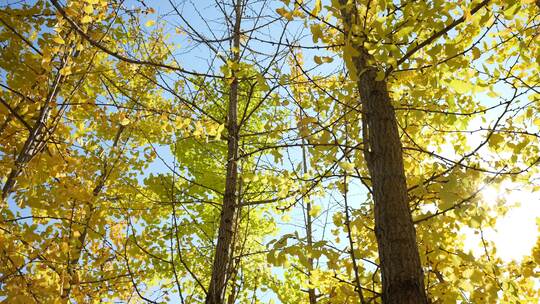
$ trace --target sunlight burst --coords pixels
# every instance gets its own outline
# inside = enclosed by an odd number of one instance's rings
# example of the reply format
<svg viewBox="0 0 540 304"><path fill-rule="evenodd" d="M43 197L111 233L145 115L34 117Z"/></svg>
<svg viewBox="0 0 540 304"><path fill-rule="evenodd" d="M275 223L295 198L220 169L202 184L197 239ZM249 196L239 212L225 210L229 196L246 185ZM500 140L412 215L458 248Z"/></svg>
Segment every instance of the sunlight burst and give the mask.
<svg viewBox="0 0 540 304"><path fill-rule="evenodd" d="M493 242L496 248L498 257L507 262L513 261L520 261L524 256L529 255L537 240L538 234L538 229L536 223L537 218L540 217L540 195L523 188L523 186L507 181L497 187L491 186L482 191L482 199L485 204L490 205L501 203L510 208L504 216L498 218L494 228L484 229L484 236L486 240ZM475 234L473 229L465 229L466 238L465 243L465 248L472 251L475 255L479 256L484 254L484 250L481 245L481 235Z"/></svg>

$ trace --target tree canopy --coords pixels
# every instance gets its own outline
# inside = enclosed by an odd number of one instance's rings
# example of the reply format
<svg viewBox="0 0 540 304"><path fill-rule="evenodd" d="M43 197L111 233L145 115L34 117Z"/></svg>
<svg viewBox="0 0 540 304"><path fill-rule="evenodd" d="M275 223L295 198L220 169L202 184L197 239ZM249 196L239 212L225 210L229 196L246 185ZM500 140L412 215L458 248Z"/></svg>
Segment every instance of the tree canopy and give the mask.
<svg viewBox="0 0 540 304"><path fill-rule="evenodd" d="M0 165L2 196L0 203L0 302L7 303L383 303L536 303L540 295L540 241L538 229L506 233L530 235L539 240L511 259L501 255L503 248L519 247L516 243L501 244L495 237L500 221L525 205L525 212L540 218L540 166L540 0L413 1L409 0L225 0L203 1L171 0L25 0L0 2Z"/></svg>

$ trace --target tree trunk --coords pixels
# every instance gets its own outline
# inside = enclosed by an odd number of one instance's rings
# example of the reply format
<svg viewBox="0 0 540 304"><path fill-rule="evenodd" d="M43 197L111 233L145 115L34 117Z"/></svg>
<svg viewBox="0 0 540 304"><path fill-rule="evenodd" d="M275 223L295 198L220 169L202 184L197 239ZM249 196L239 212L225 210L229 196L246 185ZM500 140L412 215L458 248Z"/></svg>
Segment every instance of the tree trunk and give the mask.
<svg viewBox="0 0 540 304"><path fill-rule="evenodd" d="M378 244L379 257L382 272L383 294L383 303L387 304L400 303L422 304L427 302L423 281L423 276L412 218L408 205L407 188L402 155L402 149L394 110L384 81L375 81L376 73L375 69L370 69L359 78L358 85L363 105L364 117L368 130L368 137L363 140L368 143L365 147L366 160L372 183L375 214L375 231Z"/></svg>
<svg viewBox="0 0 540 304"><path fill-rule="evenodd" d="M220 304L224 303L225 296L228 278L227 271L229 267L232 245L234 224L236 212L235 206L237 193L236 193L238 173L237 165L238 149L238 142L239 138L238 134L237 115L238 93L238 82L235 71L233 71L230 89L228 112L227 125L228 135L227 139L228 143L227 162L225 191L221 213L220 225L218 232L218 239L214 257L211 279L206 300L206 304ZM233 38L233 46L232 51L233 57L233 61L238 63L239 59L241 11L241 7L240 0L235 3L235 20Z"/></svg>
<svg viewBox="0 0 540 304"><path fill-rule="evenodd" d="M306 202L306 234L307 244L309 251L313 250L312 222L311 211L311 203L309 199ZM307 260L308 264L308 283L311 284L311 276L314 269L314 260L311 256L311 251ZM302 157L303 173L306 174L307 172L307 162L306 149L304 145L306 143L302 139ZM317 304L317 299L316 292L314 288L310 287L308 291L309 304Z"/></svg>
<svg viewBox="0 0 540 304"><path fill-rule="evenodd" d="M407 188L402 155L402 148L395 114L385 80L377 81L377 69L369 66L367 61L369 56L361 44L351 44L361 55L353 57L354 72L357 73L357 85L362 105L362 118L364 126L364 154L372 182L375 218L375 232L378 244L379 257L382 276L382 299L384 304L421 304L428 303L423 281L423 274L418 251L414 226L408 204ZM354 17L358 16L354 3L352 9L342 8L341 12L345 30L345 37L349 37L349 30L355 22ZM348 0L340 0L342 5L346 4Z"/></svg>

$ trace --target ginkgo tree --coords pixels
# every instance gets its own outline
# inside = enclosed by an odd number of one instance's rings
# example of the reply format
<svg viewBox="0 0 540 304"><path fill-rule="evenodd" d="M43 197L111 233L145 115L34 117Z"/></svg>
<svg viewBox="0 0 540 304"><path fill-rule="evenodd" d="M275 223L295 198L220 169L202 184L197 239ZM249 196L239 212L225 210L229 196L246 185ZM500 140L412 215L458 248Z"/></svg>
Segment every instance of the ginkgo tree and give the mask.
<svg viewBox="0 0 540 304"><path fill-rule="evenodd" d="M91 303L95 302L210 303L534 303L538 297L538 244L520 261L503 261L486 233L511 207L502 200L487 203L481 193L507 181L532 192L538 190L538 117L540 3L528 0L412 1L366 0L205 1L190 3L182 1L38 0L4 4L0 11L1 58L0 107L2 198L0 214L0 299L12 303ZM467 251L464 231L472 231L479 239L476 252Z"/></svg>
<svg viewBox="0 0 540 304"><path fill-rule="evenodd" d="M238 23L230 58L224 61L218 76L194 72L186 74L196 78L176 80L173 90L164 78L172 71L185 71L175 62L165 65L168 49L159 28L151 33L151 39L145 38L139 17L120 3L97 1L61 3L37 2L32 8L23 5L10 12L15 18L21 11L30 14L50 14L57 35L42 35L62 47L72 40L79 45L72 55L85 62L83 50L101 59L103 65L115 64L114 70L99 66L82 72L77 87L68 92L77 94L78 102L69 102L61 93L50 97L51 102L63 104L53 124L46 120L50 109L42 110L35 129L23 148L4 184L4 195L8 200L6 223L29 221L32 225L22 224L24 233L47 228L42 234L49 236L60 257L41 257L42 263L65 264L65 268L55 266L47 276L49 290L42 292L19 286L31 277L20 277L20 271L43 276L32 269L33 259L26 259L11 248L5 260L18 259L6 267L6 296L15 301L86 301L93 298L127 298L125 286L143 300L152 301L144 285L161 290L157 299L166 299L172 285L177 287L177 294L183 302L207 298L209 302L222 302L228 282L232 282L230 299L246 297L247 286L256 286L257 273L246 273L242 257L263 256L250 233L269 234L271 218L264 219L251 208L287 198L288 190L272 190L284 183L275 173L261 177L257 172L264 147L279 138L272 130L283 128L279 100L273 92L280 84L274 74L280 49L267 56L271 59L261 74L249 64L240 63L239 24L243 17L244 4L233 5ZM97 167L85 166L83 161L65 161L57 174L47 166L39 168L52 174L31 173L25 165L43 163L43 148L57 141L43 138L44 134L62 137L66 146L60 152L87 160ZM143 169L159 155L158 147L169 145L175 162L171 176L151 176L140 185ZM59 225L67 225L61 234L66 239L56 243L58 235L50 230ZM15 35L14 43L28 42L21 32L7 26ZM61 65L59 75L69 75L83 64L72 63L66 73ZM11 213L16 200L29 216ZM80 180L86 176L96 181L84 190ZM151 60L129 59L128 51L136 57L152 56ZM219 227L217 250L214 249L215 227ZM65 124L63 136L55 128L59 122ZM92 286L106 286L102 291L91 293ZM23 121L7 101L11 115ZM70 209L62 210L63 199L71 203ZM270 88L265 77L274 77L275 84ZM22 176L43 179L25 183ZM74 177L76 185L59 185ZM156 21L143 22L145 27L154 27ZM178 229L188 223L198 229ZM212 143L206 147L201 141L208 141L210 135ZM215 269L204 267L214 260ZM118 13L127 13L129 18L121 19ZM30 246L27 240L11 240ZM58 159L54 159L55 168L63 163ZM201 222L190 221L195 213ZM193 271L193 267L203 268L207 271ZM211 200L226 202L223 207ZM38 143L40 149L26 147ZM203 152L209 157L197 160ZM43 209L54 215L41 215ZM171 239L172 248L163 245ZM59 49L47 50L47 56ZM159 94L171 94L170 100ZM193 203L194 210L183 205ZM195 30L192 37L201 38ZM70 171L80 167L84 172ZM220 173L223 162L227 169ZM70 29L65 35L62 26ZM192 89L198 93L185 94ZM223 141L230 144L225 150ZM17 236L15 230L7 233Z"/></svg>
<svg viewBox="0 0 540 304"><path fill-rule="evenodd" d="M314 42L321 41L342 56L351 81L357 84L356 92L345 98L358 100L362 131L355 135L361 145L357 156L364 159L359 165L370 179L368 185L373 202L374 230L377 240L382 282L382 302L387 303L410 303L469 301L492 302L513 283L502 278L501 266L485 242L486 260L477 264L459 248L459 242L449 243L460 224L481 229L494 224L486 207L477 206L482 187L504 176L529 181L538 160L535 146L528 151L522 149L536 139L535 130L520 122L533 118L537 93L537 74L533 72L537 67L538 7L533 1L489 1L416 3L408 1L398 3L383 1L338 1L305 3L301 1L283 1L291 6L280 11L285 19L302 18L308 21ZM459 283L460 278L453 276L461 267L469 269L468 282ZM467 129L476 124L475 117L492 120L490 124L471 131ZM498 103L488 105L477 96L486 92ZM454 155L449 156L440 150L445 143L450 143ZM506 148L518 155L506 160L500 156ZM536 295L527 289L520 295L525 299L533 299ZM468 143L466 133L476 133L477 142ZM439 259L450 262L450 254L459 257L445 266ZM323 64L321 57L314 57L315 64ZM503 206L495 209L499 215L505 211ZM506 138L512 142L502 145ZM458 281L451 284L449 277ZM493 280L485 282L485 276Z"/></svg>
<svg viewBox="0 0 540 304"><path fill-rule="evenodd" d="M136 112L137 105L152 100L157 111L162 112L163 100L144 77L132 77L132 72L139 72L151 78L156 77L153 69L131 69L122 62L111 60L101 52L92 48L48 2L38 1L30 5L26 4L5 7L1 13L2 33L7 39L3 48L2 111L2 170L3 174L2 205L2 296L15 303L65 302L72 298L81 303L96 298L127 297L130 293L130 284L124 279L129 276L120 246L124 240L122 216L124 207L123 196L130 196L137 177L151 160L153 156L141 157L141 151L146 143L142 134L132 127L132 121L139 120L143 123L156 117L150 106ZM121 36L115 25L118 12L107 7L107 2L83 3L73 2L68 13L81 21L81 31L90 31L100 39ZM153 125L159 129L170 123L164 121ZM133 41L126 41L125 47L134 46ZM155 56L162 52L156 48Z"/></svg>

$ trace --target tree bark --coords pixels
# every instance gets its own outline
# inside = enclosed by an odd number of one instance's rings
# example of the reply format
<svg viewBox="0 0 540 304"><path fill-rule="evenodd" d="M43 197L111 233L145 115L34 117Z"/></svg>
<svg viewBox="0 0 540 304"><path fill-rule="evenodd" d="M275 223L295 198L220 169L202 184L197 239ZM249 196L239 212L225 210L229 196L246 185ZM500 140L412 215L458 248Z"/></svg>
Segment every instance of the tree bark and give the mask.
<svg viewBox="0 0 540 304"><path fill-rule="evenodd" d="M383 294L383 303L388 304L399 303L403 304L407 303L416 304L427 303L423 280L423 275L412 217L408 205L407 188L402 155L402 149L394 110L384 81L376 81L376 73L375 69L370 69L360 77L358 83L360 94L363 104L364 118L368 127L368 138L363 140L368 142L366 152L366 160L372 182L375 218L375 231L378 244L379 257L382 272Z"/></svg>
<svg viewBox="0 0 540 304"><path fill-rule="evenodd" d="M228 144L226 178L225 190L218 233L218 239L214 257L211 279L205 304L220 304L224 303L228 278L227 271L229 268L234 230L234 224L236 212L235 206L237 193L236 193L238 174L237 164L238 152L238 142L239 138L237 120L238 88L238 80L233 69L232 79L230 87L227 124L228 136L227 138ZM240 58L239 50L240 44L241 2L237 0L235 4L235 19L233 37L233 44L232 53L234 62L238 63Z"/></svg>
<svg viewBox="0 0 540 304"><path fill-rule="evenodd" d="M362 106L362 118L364 126L364 155L371 178L373 193L375 220L375 232L377 240L382 278L382 300L384 304L423 304L428 303L423 281L423 275L412 217L408 206L407 187L404 168L401 143L399 135L397 121L385 80L377 80L377 69L368 63L369 55L360 43L347 42L361 54L352 58L352 62L357 78L357 85ZM349 10L345 6L348 0L339 0L343 6L341 12L345 31L345 39L350 36L349 29L353 26L357 12L355 4Z"/></svg>

